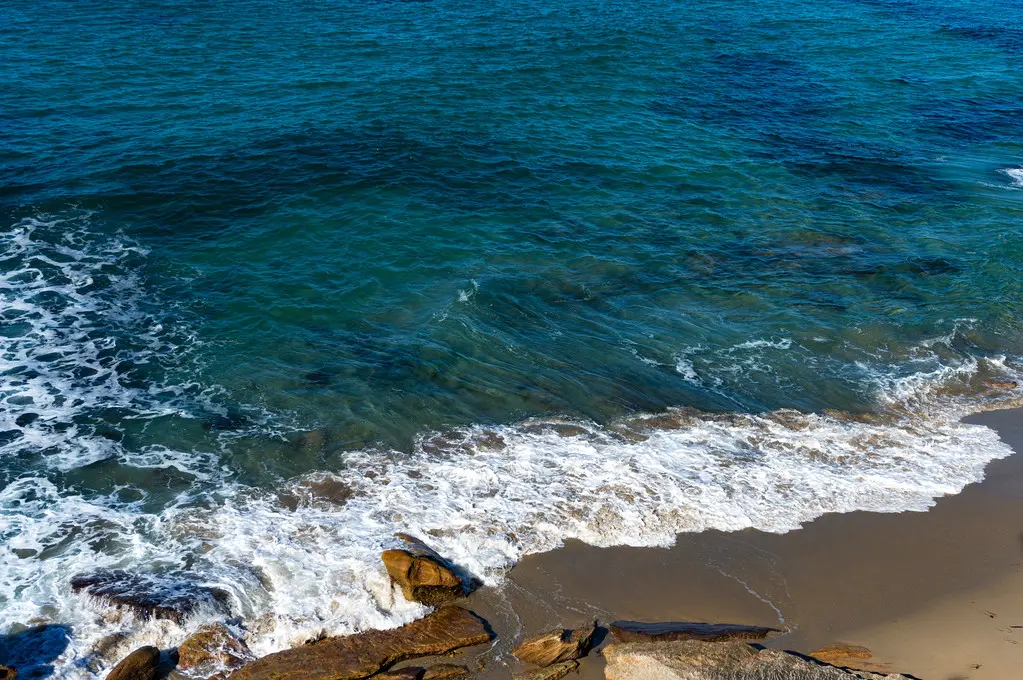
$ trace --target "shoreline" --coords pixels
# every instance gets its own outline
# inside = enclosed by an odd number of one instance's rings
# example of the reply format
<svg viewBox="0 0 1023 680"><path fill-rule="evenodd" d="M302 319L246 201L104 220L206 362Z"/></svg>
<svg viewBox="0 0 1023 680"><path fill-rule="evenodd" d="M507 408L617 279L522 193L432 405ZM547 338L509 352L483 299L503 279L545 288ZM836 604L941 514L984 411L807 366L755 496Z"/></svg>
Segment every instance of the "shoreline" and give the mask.
<svg viewBox="0 0 1023 680"><path fill-rule="evenodd" d="M466 604L489 620L498 635L493 650L471 652L468 656L491 658L479 677L494 680L525 669L509 652L519 639L556 626L574 627L597 619L606 624L613 620L725 622L777 627L788 631L765 645L807 653L834 643L861 645L872 649L875 669L907 673L926 680L998 680L1018 677L1023 657L1023 481L1023 408L976 413L964 421L992 427L1015 454L988 464L983 482L970 484L959 494L941 497L927 512L826 514L795 531L774 535L751 529L730 533L715 531L679 535L673 548L594 547L572 540L561 549L524 558L510 571L501 589L481 589ZM595 653L584 660L579 673L586 680L603 678L603 658Z"/></svg>

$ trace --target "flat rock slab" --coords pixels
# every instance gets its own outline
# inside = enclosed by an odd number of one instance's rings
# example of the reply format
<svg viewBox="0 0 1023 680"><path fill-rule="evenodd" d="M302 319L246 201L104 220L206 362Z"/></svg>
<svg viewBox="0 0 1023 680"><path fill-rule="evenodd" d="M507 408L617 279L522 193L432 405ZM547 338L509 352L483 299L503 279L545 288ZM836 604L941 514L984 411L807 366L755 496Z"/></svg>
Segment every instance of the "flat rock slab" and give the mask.
<svg viewBox="0 0 1023 680"><path fill-rule="evenodd" d="M167 619L180 624L185 618L204 608L219 612L228 612L229 594L223 590L203 585L186 575L166 575L135 573L119 570L112 570L76 575L71 579L72 592L83 592L99 599L116 608L128 609L138 614L159 619Z"/></svg>
<svg viewBox="0 0 1023 680"><path fill-rule="evenodd" d="M449 680L453 678L461 677L471 674L467 666L443 663L437 664L428 668L423 676L423 680Z"/></svg>
<svg viewBox="0 0 1023 680"><path fill-rule="evenodd" d="M603 649L607 663L605 675L607 680L911 680L902 674L881 674L843 669L817 663L804 657L775 649L759 649L741 642L707 642L688 640L684 641L632 643L614 643Z"/></svg>
<svg viewBox="0 0 1023 680"><path fill-rule="evenodd" d="M393 630L373 630L350 636L326 639L315 643L265 656L232 673L229 680L361 680L404 660L423 656L445 654L460 648L487 642L493 637L485 621L473 613L457 606L447 606L427 617Z"/></svg>
<svg viewBox="0 0 1023 680"><path fill-rule="evenodd" d="M588 627L573 630L558 628L530 638L526 640L513 650L513 654L520 660L540 666L548 666L585 657L593 646L593 640L596 633L596 624Z"/></svg>
<svg viewBox="0 0 1023 680"><path fill-rule="evenodd" d="M560 663L549 666L527 673L514 676L514 680L559 680L579 668L579 663L573 660Z"/></svg>
<svg viewBox="0 0 1023 680"><path fill-rule="evenodd" d="M622 642L641 642L691 640L714 642L737 640L763 640L782 631L773 628L733 624L717 624L682 622L669 622L649 623L630 621L615 621L608 626L616 639Z"/></svg>

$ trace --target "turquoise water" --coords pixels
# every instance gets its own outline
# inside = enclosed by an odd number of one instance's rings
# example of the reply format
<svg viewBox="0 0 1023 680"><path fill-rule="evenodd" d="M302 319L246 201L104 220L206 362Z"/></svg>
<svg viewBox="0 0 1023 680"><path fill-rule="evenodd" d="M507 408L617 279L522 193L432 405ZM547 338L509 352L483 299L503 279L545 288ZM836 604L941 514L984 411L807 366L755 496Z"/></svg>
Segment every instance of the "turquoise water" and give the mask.
<svg viewBox="0 0 1023 680"><path fill-rule="evenodd" d="M665 544L679 531L752 526L780 532L829 511L918 509L980 477L986 461L1007 453L990 431L956 424L958 417L1006 396L987 382L1013 380L1019 367L1023 197L1023 41L1018 2L519 2L472 4L448 2L14 2L0 6L0 471L0 533L12 547L0 557L0 624L42 619L72 626L72 642L52 672L89 675L92 642L111 629L151 636L151 622L100 620L101 608L70 593L67 580L85 567L124 567L217 584L233 593L232 611L258 651L276 650L320 629L341 632L407 620L423 611L390 597L374 555L396 528L425 534L493 584L518 557L575 537L597 543ZM340 480L353 497L324 499L315 481ZM174 645L194 622L162 634Z"/></svg>

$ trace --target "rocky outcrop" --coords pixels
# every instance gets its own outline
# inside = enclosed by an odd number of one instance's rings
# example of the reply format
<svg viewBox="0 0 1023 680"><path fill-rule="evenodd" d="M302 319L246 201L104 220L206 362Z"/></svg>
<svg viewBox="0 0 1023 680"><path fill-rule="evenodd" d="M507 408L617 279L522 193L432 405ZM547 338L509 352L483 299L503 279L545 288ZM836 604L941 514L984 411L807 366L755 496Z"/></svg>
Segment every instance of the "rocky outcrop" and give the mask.
<svg viewBox="0 0 1023 680"><path fill-rule="evenodd" d="M447 606L425 618L392 630L372 630L352 636L330 638L263 657L230 674L230 680L360 680L386 669L403 660L430 655L445 654L463 647L484 643L491 639L492 635L485 621L473 613L456 606Z"/></svg>
<svg viewBox="0 0 1023 680"><path fill-rule="evenodd" d="M605 675L607 680L878 680L910 680L905 676L897 674L884 675L863 671L847 670L817 663L804 657L779 650L759 649L741 642L707 642L687 640L683 641L644 643L614 643L603 649L607 663Z"/></svg>
<svg viewBox="0 0 1023 680"><path fill-rule="evenodd" d="M514 680L559 680L567 675L571 672L577 670L579 666L578 662L573 660L556 664L535 670L531 672L514 676Z"/></svg>
<svg viewBox="0 0 1023 680"><path fill-rule="evenodd" d="M144 646L132 652L118 663L107 675L107 680L156 680L159 671L161 651L157 648L152 646Z"/></svg>
<svg viewBox="0 0 1023 680"><path fill-rule="evenodd" d="M187 617L203 608L227 613L229 596L226 591L202 585L196 581L186 576L143 574L113 570L75 575L71 581L71 589L77 593L86 593L116 608L130 610L138 615L170 620L180 624Z"/></svg>
<svg viewBox="0 0 1023 680"><path fill-rule="evenodd" d="M468 675L470 672L466 666L441 663L443 664L437 664L428 668L423 676L423 680L448 680Z"/></svg>
<svg viewBox="0 0 1023 680"><path fill-rule="evenodd" d="M530 638L523 642L513 650L513 654L521 660L539 666L548 666L585 657L592 647L596 629L596 624L576 630L558 628Z"/></svg>
<svg viewBox="0 0 1023 680"><path fill-rule="evenodd" d="M223 624L205 626L185 640L178 648L178 668L187 671L200 672L207 675L224 668L231 669L238 668L255 658L245 643L236 637Z"/></svg>
<svg viewBox="0 0 1023 680"><path fill-rule="evenodd" d="M615 621L608 626L616 639L622 642L640 642L694 640L713 642L736 640L762 640L781 631L772 628L734 624L716 624L677 622L646 623L631 621Z"/></svg>
<svg viewBox="0 0 1023 680"><path fill-rule="evenodd" d="M468 595L476 585L472 579L462 577L455 566L418 539L404 534L397 535L407 543L409 549L397 549L384 551L381 556L388 574L395 585L399 586L407 600L419 602L432 606L438 606Z"/></svg>

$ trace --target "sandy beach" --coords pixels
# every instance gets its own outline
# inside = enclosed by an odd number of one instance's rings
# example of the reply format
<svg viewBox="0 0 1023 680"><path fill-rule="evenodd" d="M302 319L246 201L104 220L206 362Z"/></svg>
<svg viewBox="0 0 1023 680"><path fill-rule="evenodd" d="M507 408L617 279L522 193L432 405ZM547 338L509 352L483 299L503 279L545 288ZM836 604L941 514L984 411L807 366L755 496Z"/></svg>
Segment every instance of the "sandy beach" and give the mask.
<svg viewBox="0 0 1023 680"><path fill-rule="evenodd" d="M497 633L497 664L490 660L486 677L502 677L521 668L509 652L517 639L557 625L574 626L591 620L690 621L740 623L772 626L789 631L767 645L806 653L837 642L866 646L873 652L872 669L902 672L927 680L1009 680L1019 677L1023 663L1023 575L1023 457L1017 454L989 465L984 482L969 485L961 494L942 498L927 512L892 514L855 513L824 516L797 531L777 536L756 531L681 535L669 550L621 547L601 549L574 542L555 552L528 557L513 569L506 587L497 592L486 588L473 596L470 606L487 618ZM976 415L969 420L990 426L1018 452L1023 446L1023 410L1006 410ZM584 678L603 678L603 661L597 653L586 659L579 671Z"/></svg>

